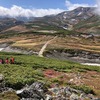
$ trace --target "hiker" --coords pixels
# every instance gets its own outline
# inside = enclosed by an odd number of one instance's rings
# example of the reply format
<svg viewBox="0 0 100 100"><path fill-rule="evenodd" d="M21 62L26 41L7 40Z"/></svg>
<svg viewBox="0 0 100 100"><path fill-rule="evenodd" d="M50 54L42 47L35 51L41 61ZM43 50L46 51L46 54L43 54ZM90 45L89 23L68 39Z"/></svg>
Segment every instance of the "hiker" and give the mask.
<svg viewBox="0 0 100 100"><path fill-rule="evenodd" d="M0 64L4 64L5 63L4 59L0 59Z"/></svg>
<svg viewBox="0 0 100 100"><path fill-rule="evenodd" d="M0 59L0 64L2 64L2 59Z"/></svg>
<svg viewBox="0 0 100 100"><path fill-rule="evenodd" d="M8 64L9 64L9 60L10 59L6 58L5 63Z"/></svg>
<svg viewBox="0 0 100 100"><path fill-rule="evenodd" d="M10 59L10 64L14 64L14 58L12 56Z"/></svg>

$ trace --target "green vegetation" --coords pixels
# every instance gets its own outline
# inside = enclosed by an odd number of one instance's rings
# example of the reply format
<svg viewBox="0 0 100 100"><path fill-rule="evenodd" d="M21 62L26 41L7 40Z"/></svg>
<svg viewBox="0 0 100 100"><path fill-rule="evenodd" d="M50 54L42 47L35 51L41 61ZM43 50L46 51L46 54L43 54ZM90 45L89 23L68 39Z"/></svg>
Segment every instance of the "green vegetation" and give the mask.
<svg viewBox="0 0 100 100"><path fill-rule="evenodd" d="M3 92L5 93L1 93L0 96L0 100L20 100L20 99L16 94L15 92Z"/></svg>
<svg viewBox="0 0 100 100"><path fill-rule="evenodd" d="M94 94L94 92L90 87L85 85L77 86L71 85L71 87L75 89L80 90L88 94L89 93Z"/></svg>
<svg viewBox="0 0 100 100"><path fill-rule="evenodd" d="M13 32L2 34L0 34L0 39L1 39L5 38L3 39L9 38L13 36L14 37L26 36L27 37L30 35L53 35L51 36L59 35L59 32L53 34L48 32L42 32L32 31L28 31L30 32L17 33Z"/></svg>
<svg viewBox="0 0 100 100"><path fill-rule="evenodd" d="M20 89L21 88L26 84L30 84L34 82L35 81L37 81L46 82L47 84L51 82L47 82L48 79L44 77L43 71L46 69L53 69L60 72L69 72L70 69L70 72L75 72L79 71L79 69L87 70L91 70L100 72L100 67L94 66L85 66L84 64L84 66L77 63L72 62L68 61L63 61L52 59L46 58L42 58L37 56L31 55L25 55L14 53L7 53L1 52L0 55L0 57L5 59L6 57L10 58L12 55L15 59L15 64L4 64L0 65L0 73L4 75L5 77L6 85L12 87L16 89ZM53 79L54 82L59 81L55 79L54 81Z"/></svg>
<svg viewBox="0 0 100 100"><path fill-rule="evenodd" d="M0 34L0 39L7 38L9 38L13 36L13 37L18 36L22 36L24 34L22 33L23 34L12 32L8 33Z"/></svg>
<svg viewBox="0 0 100 100"><path fill-rule="evenodd" d="M100 33L100 26L99 28L100 24L100 17L98 16L93 16L89 18L89 19L82 21L75 25L74 26L74 30L78 30L82 29L83 30L84 28L84 31L81 31L84 32L85 31L87 33L91 32L96 33Z"/></svg>
<svg viewBox="0 0 100 100"><path fill-rule="evenodd" d="M31 22L25 25L28 29L32 28L36 28L38 30L58 30L56 31L63 29L61 27L54 25L50 23L49 24L47 20L42 21L44 20L41 21L37 21Z"/></svg>

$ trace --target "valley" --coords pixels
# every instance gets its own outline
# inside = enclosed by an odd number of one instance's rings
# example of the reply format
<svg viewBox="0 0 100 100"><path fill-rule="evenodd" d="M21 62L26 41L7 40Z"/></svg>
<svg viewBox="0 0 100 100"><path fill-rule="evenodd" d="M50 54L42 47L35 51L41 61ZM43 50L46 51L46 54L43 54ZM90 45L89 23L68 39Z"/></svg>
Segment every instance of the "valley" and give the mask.
<svg viewBox="0 0 100 100"><path fill-rule="evenodd" d="M100 38L99 21L100 21L99 17L92 12L96 8L88 7L80 7L70 11L66 11L55 15L33 18L26 21L22 20L20 21L15 18L2 18L0 21L1 24L0 29L0 59L4 59L8 58L8 61L13 56L15 60L15 64L8 63L0 64L0 100L14 100L13 97L15 97L15 100L31 100L31 98L35 100L42 100L36 98L41 98L44 100L50 100L48 98L52 98L51 100L66 100L61 98L67 98L70 100L99 100L100 96L100 84L99 86L100 80ZM79 98L77 99L69 99L72 97ZM9 95L9 99L7 98Z"/></svg>

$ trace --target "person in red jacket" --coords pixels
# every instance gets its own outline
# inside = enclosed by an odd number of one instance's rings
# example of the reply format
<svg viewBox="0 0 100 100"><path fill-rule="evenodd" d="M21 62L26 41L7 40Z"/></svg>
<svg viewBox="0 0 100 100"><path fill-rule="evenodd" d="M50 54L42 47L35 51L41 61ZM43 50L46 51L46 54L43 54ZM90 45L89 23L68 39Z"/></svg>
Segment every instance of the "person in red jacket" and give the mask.
<svg viewBox="0 0 100 100"><path fill-rule="evenodd" d="M10 63L13 64L14 64L14 57L11 57L10 59Z"/></svg>
<svg viewBox="0 0 100 100"><path fill-rule="evenodd" d="M10 59L6 58L5 63L8 64L9 64L9 60Z"/></svg>
<svg viewBox="0 0 100 100"><path fill-rule="evenodd" d="M4 59L0 59L0 64L4 64L5 63Z"/></svg>
<svg viewBox="0 0 100 100"><path fill-rule="evenodd" d="M5 62L3 58L2 59L2 64L5 64Z"/></svg>

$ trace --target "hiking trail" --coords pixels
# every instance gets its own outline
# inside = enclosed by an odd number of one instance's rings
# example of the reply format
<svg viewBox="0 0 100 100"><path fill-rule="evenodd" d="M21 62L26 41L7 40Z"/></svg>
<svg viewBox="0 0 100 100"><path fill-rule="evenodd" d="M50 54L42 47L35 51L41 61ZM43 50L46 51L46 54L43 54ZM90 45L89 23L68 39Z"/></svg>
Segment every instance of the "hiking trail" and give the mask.
<svg viewBox="0 0 100 100"><path fill-rule="evenodd" d="M53 41L53 40L57 38L57 36L54 37L54 38L46 42L41 49L38 54L39 57L43 57L43 53L45 50L48 44Z"/></svg>

